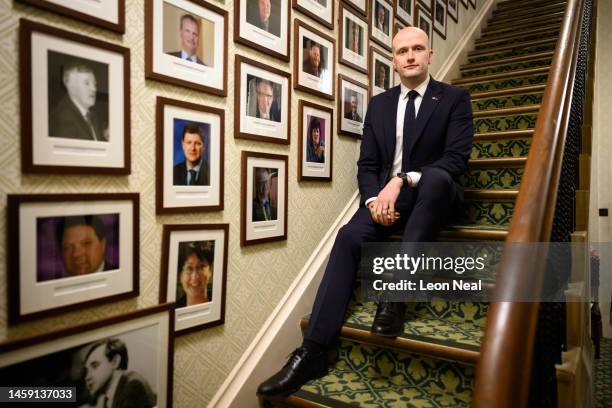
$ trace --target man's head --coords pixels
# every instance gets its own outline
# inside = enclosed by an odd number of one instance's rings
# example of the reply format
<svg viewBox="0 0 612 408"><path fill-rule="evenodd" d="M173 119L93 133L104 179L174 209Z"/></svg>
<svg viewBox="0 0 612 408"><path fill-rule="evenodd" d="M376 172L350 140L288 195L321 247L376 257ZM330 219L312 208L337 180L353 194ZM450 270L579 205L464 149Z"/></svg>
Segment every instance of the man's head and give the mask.
<svg viewBox="0 0 612 408"><path fill-rule="evenodd" d="M270 81L262 79L256 79L256 95L257 103L260 115L268 117L274 97L272 84Z"/></svg>
<svg viewBox="0 0 612 408"><path fill-rule="evenodd" d="M264 168L256 167L255 171L256 191L259 201L269 200L269 196L271 184L272 175L268 168Z"/></svg>
<svg viewBox="0 0 612 408"><path fill-rule="evenodd" d="M358 104L357 95L353 94L350 97L350 104L351 112L353 113L357 113L357 106Z"/></svg>
<svg viewBox="0 0 612 408"><path fill-rule="evenodd" d="M188 124L183 127L182 142L182 148L187 162L191 167L196 166L201 159L205 148L203 136L199 126L193 122Z"/></svg>
<svg viewBox="0 0 612 408"><path fill-rule="evenodd" d="M385 20L385 10L383 6L379 3L377 1L377 10L376 15L378 23L378 24L383 25Z"/></svg>
<svg viewBox="0 0 612 408"><path fill-rule="evenodd" d="M87 216L73 216L65 217L58 225L57 236L61 246L65 271L71 276L87 274L95 272L101 265L104 260L106 244L106 234L105 227L100 218L94 215Z"/></svg>
<svg viewBox="0 0 612 408"><path fill-rule="evenodd" d="M213 258L211 251L205 251L196 247L190 247L186 255L180 274L180 285L187 298L187 304L195 304L203 302L200 300L204 295L209 281L212 276Z"/></svg>
<svg viewBox="0 0 612 408"><path fill-rule="evenodd" d="M271 11L271 4L270 0L257 0L258 4L259 16L261 22L265 22L269 20L270 15Z"/></svg>
<svg viewBox="0 0 612 408"><path fill-rule="evenodd" d="M385 65L381 64L379 64L377 75L378 75L378 81L377 81L381 88L385 86L386 73L386 69Z"/></svg>
<svg viewBox="0 0 612 408"><path fill-rule="evenodd" d="M428 66L432 63L433 51L428 47L429 40L427 34L419 28L413 27L406 27L399 31L395 36L393 40L393 64L394 68L398 73L403 84L412 89L427 79L428 72Z"/></svg>
<svg viewBox="0 0 612 408"><path fill-rule="evenodd" d="M85 64L79 63L74 63L66 66L63 71L63 81L70 99L78 106L85 110L89 109L96 103L97 82L93 70Z"/></svg>
<svg viewBox="0 0 612 408"><path fill-rule="evenodd" d="M85 382L90 395L95 397L107 391L114 374L117 370L126 370L128 365L128 358L127 349L125 345L121 340L113 338L98 341L91 345L84 359L85 373Z"/></svg>
<svg viewBox="0 0 612 408"><path fill-rule="evenodd" d="M311 43L309 51L309 55L311 66L314 70L318 70L319 69L320 59L320 45L315 42L311 42Z"/></svg>
<svg viewBox="0 0 612 408"><path fill-rule="evenodd" d="M195 55L197 50L199 35L199 30L197 21L195 17L189 14L186 14L181 17L180 28L181 45L183 50L190 56Z"/></svg>

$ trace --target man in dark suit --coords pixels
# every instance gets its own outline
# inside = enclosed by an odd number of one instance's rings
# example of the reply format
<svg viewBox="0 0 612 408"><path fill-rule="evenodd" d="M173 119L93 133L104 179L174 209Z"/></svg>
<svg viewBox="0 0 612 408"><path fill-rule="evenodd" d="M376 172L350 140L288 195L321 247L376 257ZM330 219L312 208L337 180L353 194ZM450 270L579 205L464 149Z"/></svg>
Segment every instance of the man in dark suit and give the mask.
<svg viewBox="0 0 612 408"><path fill-rule="evenodd" d="M147 382L142 376L135 372L127 371L128 363L128 356L127 349L123 341L115 338L109 338L90 344L84 360L85 372L85 383L88 391L93 400L91 405L112 408L128 408L135 407L144 408L156 406L156 396Z"/></svg>
<svg viewBox="0 0 612 408"><path fill-rule="evenodd" d="M347 119L359 122L362 122L362 118L360 116L357 112L358 104L357 95L353 94L351 94L350 99L350 110L345 113L344 117Z"/></svg>
<svg viewBox="0 0 612 408"><path fill-rule="evenodd" d="M252 222L262 221L277 220L277 208L275 204L271 202L270 197L271 184L274 173L270 169L258 167L254 169L255 175L255 188L252 206Z"/></svg>
<svg viewBox="0 0 612 408"><path fill-rule="evenodd" d="M278 3L274 2L276 7L273 9L271 0L247 0L247 10L246 21L251 24L280 38L280 9Z"/></svg>
<svg viewBox="0 0 612 408"><path fill-rule="evenodd" d="M303 62L303 70L304 72L317 77L320 77L323 70L321 62L321 52L320 45L314 41L310 41L310 45L308 53L308 58L305 58Z"/></svg>
<svg viewBox="0 0 612 408"><path fill-rule="evenodd" d="M265 79L257 78L255 87L256 93L256 100L257 104L255 113L255 117L269 120L277 122L281 122L281 115L278 107L274 99L274 95L273 86L271 82Z"/></svg>
<svg viewBox="0 0 612 408"><path fill-rule="evenodd" d="M202 65L206 65L197 55L197 50L199 42L199 27L196 18L190 14L185 14L181 17L180 26L180 37L182 50L173 52L167 52L167 54Z"/></svg>
<svg viewBox="0 0 612 408"><path fill-rule="evenodd" d="M65 65L63 71L62 80L66 90L66 94L51 111L49 118L49 137L56 137L108 142L108 132L98 113L95 108L97 93L97 82L93 71L88 65L78 62Z"/></svg>
<svg viewBox="0 0 612 408"><path fill-rule="evenodd" d="M204 157L205 145L203 136L200 127L194 123L189 123L184 126L182 134L182 149L185 156L185 161L181 162L174 166L173 171L173 185L196 185L201 186L206 185L210 185L210 176L209 165Z"/></svg>
<svg viewBox="0 0 612 408"><path fill-rule="evenodd" d="M259 395L276 395L294 392L311 379L324 375L327 370L326 352L340 331L353 287L356 271L361 255L361 245L365 242L386 241L393 232L402 232L404 242L433 242L450 217L460 210L463 200L463 192L456 180L466 169L473 141L473 122L469 93L465 90L433 80L427 75L433 52L428 47L428 38L426 32L414 27L407 27L398 32L393 41L393 64L401 79L402 84L372 98L365 118L357 176L361 196L360 207L350 221L340 229L316 297L302 346L295 350L287 364L277 373L259 386ZM393 337L403 333L405 303L380 303L371 330L374 335Z"/></svg>

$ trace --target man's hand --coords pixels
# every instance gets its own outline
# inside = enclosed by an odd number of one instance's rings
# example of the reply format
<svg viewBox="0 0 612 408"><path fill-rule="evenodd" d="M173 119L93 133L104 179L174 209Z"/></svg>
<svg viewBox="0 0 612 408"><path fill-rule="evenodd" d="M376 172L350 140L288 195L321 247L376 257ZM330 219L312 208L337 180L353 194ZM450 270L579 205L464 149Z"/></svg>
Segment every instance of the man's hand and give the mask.
<svg viewBox="0 0 612 408"><path fill-rule="evenodd" d="M403 182L399 177L393 177L380 192L375 200L369 203L368 206L373 220L378 223L384 226L389 226L395 223L400 217L400 213L395 211L395 203L399 195Z"/></svg>

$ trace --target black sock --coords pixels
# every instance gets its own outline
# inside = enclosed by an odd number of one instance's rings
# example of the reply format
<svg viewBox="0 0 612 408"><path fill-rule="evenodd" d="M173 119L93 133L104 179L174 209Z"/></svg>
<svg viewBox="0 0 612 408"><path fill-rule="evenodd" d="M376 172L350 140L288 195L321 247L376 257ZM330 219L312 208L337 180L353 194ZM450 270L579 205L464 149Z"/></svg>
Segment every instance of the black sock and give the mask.
<svg viewBox="0 0 612 408"><path fill-rule="evenodd" d="M302 348L303 347L312 352L316 353L320 352L325 351L326 347L321 344L309 339L304 339L302 344Z"/></svg>

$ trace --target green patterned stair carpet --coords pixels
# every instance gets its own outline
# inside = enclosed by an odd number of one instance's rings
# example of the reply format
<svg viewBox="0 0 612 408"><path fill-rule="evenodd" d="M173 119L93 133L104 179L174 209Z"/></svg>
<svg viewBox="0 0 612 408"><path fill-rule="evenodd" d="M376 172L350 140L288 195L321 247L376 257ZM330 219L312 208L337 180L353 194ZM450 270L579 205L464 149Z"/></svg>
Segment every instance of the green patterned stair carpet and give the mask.
<svg viewBox="0 0 612 408"><path fill-rule="evenodd" d="M536 0L521 3L502 2L481 39L477 40L475 49L469 53L467 63L461 66L462 77L452 82L471 91L474 116L475 140L467 171L459 180L465 190L465 214L462 220L441 232L439 239L451 241L499 241L505 239L512 216L546 83L560 24L560 12L565 7L562 1ZM376 303L363 301L356 295L350 303L335 353L337 357L326 376L308 383L292 396L264 400L265 406L336 407L354 406L367 407L466 407L470 405L474 382L474 367L477 362L487 315L487 303L451 301L441 297L432 301L408 304L403 335L393 339L376 337L369 332L376 310ZM494 271L488 271L479 276L491 291L495 282ZM308 324L306 317L301 326Z"/></svg>

